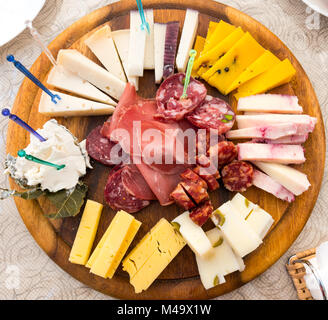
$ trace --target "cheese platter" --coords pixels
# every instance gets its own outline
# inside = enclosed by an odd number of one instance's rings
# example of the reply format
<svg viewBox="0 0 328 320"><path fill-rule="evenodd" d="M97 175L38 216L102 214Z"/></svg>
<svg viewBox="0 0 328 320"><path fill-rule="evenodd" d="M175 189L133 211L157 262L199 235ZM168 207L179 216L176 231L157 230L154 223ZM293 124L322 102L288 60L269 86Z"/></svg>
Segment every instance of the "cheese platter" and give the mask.
<svg viewBox="0 0 328 320"><path fill-rule="evenodd" d="M205 4L195 0L143 1L149 32L140 29L140 20L135 2L130 0L118 2L97 10L73 24L50 44L49 48L59 63L54 69L43 53L34 64L30 71L62 98L56 106L26 78L23 82L11 111L38 130L55 120L70 131L79 144L85 163L80 177L88 189L83 199L88 199L84 208L82 203L69 218L52 219L65 216L62 211L52 216L54 202L50 203L44 196L28 201L15 196L17 207L27 227L43 250L59 265L71 275L89 286L111 296L129 299L203 299L216 297L241 286L265 271L286 251L301 231L310 215L320 189L325 158L324 129L319 105L310 82L300 64L284 44L266 28L248 16L228 6L210 1ZM121 160L126 161L126 155L138 155L135 146L118 134L115 129L129 130L136 120L141 120L143 130L156 127L161 133L170 129L215 130L219 141L207 148L206 140L196 144L206 148L206 154L197 155L197 164L157 164L152 167L142 162L122 166L107 155L119 144ZM43 148L42 142L33 141L35 148L31 148L29 135L14 123L9 123L7 153L14 156L23 147L32 152ZM17 189L17 178L29 178L29 170L9 171L11 189ZM190 83L185 75L190 48L197 50ZM219 156L219 165L212 166L212 151ZM113 54L113 60L104 54L104 45ZM213 268L220 256L227 261ZM187 99L179 99L186 85ZM180 143L176 136L167 134L168 138ZM141 151L147 150L147 145L141 144ZM79 82L86 88L82 93ZM165 155L173 153L168 147ZM49 161L58 159L51 155ZM175 161L180 156L174 153ZM50 194L50 199L59 195Z"/></svg>

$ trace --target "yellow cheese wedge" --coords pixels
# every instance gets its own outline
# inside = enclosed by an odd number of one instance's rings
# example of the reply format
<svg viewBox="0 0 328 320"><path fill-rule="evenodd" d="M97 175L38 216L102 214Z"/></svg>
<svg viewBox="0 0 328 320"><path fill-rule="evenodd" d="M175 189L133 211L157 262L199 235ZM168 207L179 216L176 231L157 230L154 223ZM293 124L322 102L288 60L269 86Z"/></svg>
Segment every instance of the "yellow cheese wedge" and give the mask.
<svg viewBox="0 0 328 320"><path fill-rule="evenodd" d="M102 204L96 202L91 200L87 200L77 233L70 253L69 260L72 263L78 264L85 265L89 257L95 237L97 230L103 206Z"/></svg>
<svg viewBox="0 0 328 320"><path fill-rule="evenodd" d="M195 61L194 65L194 69L197 70L198 68L198 75L202 76L205 73L222 57L244 36L243 30L239 27L222 41L215 46L215 47L208 51L204 53Z"/></svg>
<svg viewBox="0 0 328 320"><path fill-rule="evenodd" d="M219 22L210 21L209 24L208 30L207 31L206 40L210 40L209 39L218 25L219 25Z"/></svg>
<svg viewBox="0 0 328 320"><path fill-rule="evenodd" d="M280 61L277 57L268 50L266 50L257 60L248 67L246 69L231 85L227 90L226 93L227 94L234 90L246 82L254 78L259 75L268 70L275 65L277 65Z"/></svg>
<svg viewBox="0 0 328 320"><path fill-rule="evenodd" d="M204 47L205 42L205 38L201 37L202 36L197 36L196 39L194 47L194 51L195 49L197 52L196 57L195 55L195 60L198 59L198 58ZM196 71L193 67L191 75L193 77L197 77L197 69Z"/></svg>
<svg viewBox="0 0 328 320"><path fill-rule="evenodd" d="M247 82L238 88L238 92L234 95L237 100L241 97L264 93L271 89L287 83L291 80L296 73L296 71L289 60L285 58L285 60L279 63L260 75Z"/></svg>
<svg viewBox="0 0 328 320"><path fill-rule="evenodd" d="M166 220L163 217L145 236L123 261L123 270L128 272L130 277L130 283L134 286L136 294L142 291L147 289L155 280L186 244L179 232Z"/></svg>
<svg viewBox="0 0 328 320"><path fill-rule="evenodd" d="M236 27L232 25L221 20L217 25L215 29L216 30L211 31L210 35L207 37L204 48L204 52L205 52L211 49L217 45L217 44L223 40L236 29Z"/></svg>
<svg viewBox="0 0 328 320"><path fill-rule="evenodd" d="M215 63L213 67L204 74L202 76L209 84L217 88L222 94L226 94L227 89L236 78L249 66L259 57L264 53L265 49L247 32L220 60Z"/></svg>
<svg viewBox="0 0 328 320"><path fill-rule="evenodd" d="M124 211L119 211L115 216L109 227L110 231L104 235L105 239L104 241L100 241L102 245L98 251L91 266L90 272L104 278L112 278L118 266L140 227L141 223L132 216Z"/></svg>

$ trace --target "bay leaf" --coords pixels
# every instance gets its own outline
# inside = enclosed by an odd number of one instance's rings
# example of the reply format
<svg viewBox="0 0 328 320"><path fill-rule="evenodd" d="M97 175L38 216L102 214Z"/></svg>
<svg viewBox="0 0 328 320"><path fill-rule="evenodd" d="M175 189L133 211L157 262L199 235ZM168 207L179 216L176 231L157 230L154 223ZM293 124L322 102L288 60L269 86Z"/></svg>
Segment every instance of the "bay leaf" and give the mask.
<svg viewBox="0 0 328 320"><path fill-rule="evenodd" d="M20 192L18 191L1 188L0 189L0 200L3 200L11 196L15 196L20 197L26 200L32 200L37 198L45 194L45 192L38 188L34 188L26 191Z"/></svg>
<svg viewBox="0 0 328 320"><path fill-rule="evenodd" d="M73 189L69 190L61 190L57 192L53 193L47 192L46 196L56 207L59 210L55 213L45 215L48 217L54 219L76 216L80 211L85 199L88 188L86 184L82 183L78 183Z"/></svg>

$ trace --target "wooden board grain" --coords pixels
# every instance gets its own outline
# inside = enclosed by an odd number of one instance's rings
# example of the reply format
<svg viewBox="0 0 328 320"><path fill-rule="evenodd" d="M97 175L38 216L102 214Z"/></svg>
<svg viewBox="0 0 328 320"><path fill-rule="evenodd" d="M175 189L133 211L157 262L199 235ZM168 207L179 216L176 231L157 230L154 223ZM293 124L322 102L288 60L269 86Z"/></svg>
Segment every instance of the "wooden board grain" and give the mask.
<svg viewBox="0 0 328 320"><path fill-rule="evenodd" d="M252 186L244 195L271 213L275 220L275 224L266 238L263 245L245 259L246 269L242 274L237 272L226 277L226 283L207 291L203 287L200 282L194 257L189 248L184 249L146 292L136 295L128 282L128 275L119 269L112 280L106 280L89 273L89 269L68 262L69 253L79 222L79 216L61 221L50 221L42 215L49 212L49 207L46 201L27 201L17 198L15 202L25 224L39 245L57 264L71 275L85 284L99 291L115 297L129 299L203 299L216 297L237 288L251 280L266 270L286 251L300 233L311 213L319 192L323 174L325 158L325 133L319 105L313 88L303 69L294 56L280 40L261 24L240 11L212 1L192 0L143 0L144 8L155 8L155 22L180 21L180 31L183 23L186 8L194 8L200 12L198 34L205 37L209 21L222 19L249 31L265 48L270 50L281 59L289 58L298 72L292 84L277 88L273 92L286 93L296 93L305 113L317 117L318 123L315 130L305 145L307 162L296 167L307 174L312 185L310 189L290 205ZM75 48L95 61L100 63L82 42L85 38L103 24L109 24L113 30L129 28L129 11L137 8L134 0L118 2L95 11L75 23L58 36L49 46L54 55L62 48ZM12 112L17 114L35 128L41 127L49 118L37 113L40 91L29 80L25 79L17 95ZM171 220L183 211L173 205L164 208L155 202L135 215L143 224L131 247L162 217ZM103 190L110 169L94 162L94 169L88 172L85 180L89 187L88 198L104 203ZM60 123L66 126L81 140L95 127L103 122L107 117L76 117L72 118L56 118ZM15 155L19 149L30 143L25 130L10 122L8 130L7 152ZM154 97L157 88L154 84L154 73L147 70L140 82L139 94L144 97ZM43 53L32 66L31 71L42 81L46 80L51 64ZM114 215L113 211L105 205L95 243L98 242ZM234 195L222 188L210 195L215 208ZM210 94L222 97L215 89L208 87ZM235 108L236 102L230 97L230 102ZM14 181L10 180L11 188L15 187ZM209 221L207 228L212 227Z"/></svg>

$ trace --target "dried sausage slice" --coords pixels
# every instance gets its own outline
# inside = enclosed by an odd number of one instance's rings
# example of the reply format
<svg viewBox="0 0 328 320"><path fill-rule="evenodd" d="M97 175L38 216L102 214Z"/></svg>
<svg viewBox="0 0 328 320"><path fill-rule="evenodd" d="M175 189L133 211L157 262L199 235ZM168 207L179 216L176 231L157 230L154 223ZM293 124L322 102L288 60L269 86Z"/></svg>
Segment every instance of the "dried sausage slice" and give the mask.
<svg viewBox="0 0 328 320"><path fill-rule="evenodd" d="M181 185L182 184L178 184L178 185L171 194L170 196L172 200L173 200L180 206L186 210L188 210L194 208L195 206L194 202L191 200Z"/></svg>
<svg viewBox="0 0 328 320"><path fill-rule="evenodd" d="M180 174L180 175L183 180L187 180L192 182L198 184L207 189L207 183L197 174L192 170L188 168L188 169Z"/></svg>
<svg viewBox="0 0 328 320"><path fill-rule="evenodd" d="M209 199L209 196L207 192L207 189L198 184L194 183L190 181L185 180L180 183L183 188L186 192L189 197L197 204Z"/></svg>
<svg viewBox="0 0 328 320"><path fill-rule="evenodd" d="M149 205L151 203L147 200L142 200L135 197L128 192L124 186L122 180L122 171L124 167L114 172L110 172L104 192L104 197L106 202L112 209L117 211L120 210L124 210L129 213L134 213L139 211Z"/></svg>
<svg viewBox="0 0 328 320"><path fill-rule="evenodd" d="M196 174L200 176L204 181L206 181L208 188L211 191L213 191L219 188L220 187L218 181L216 180L220 178L220 175L218 171L214 175L209 172L208 168L198 166L193 169L193 170Z"/></svg>
<svg viewBox="0 0 328 320"><path fill-rule="evenodd" d="M206 201L200 206L196 208L190 213L190 217L194 222L200 226L202 226L208 219L212 213L213 211L213 207L211 203L211 201Z"/></svg>
<svg viewBox="0 0 328 320"><path fill-rule="evenodd" d="M162 83L157 91L156 95L157 109L157 113L154 117L155 119L164 120L173 120L178 121L184 118L186 114L192 111L205 99L207 92L206 87L200 82L191 77L189 85L187 91L187 98L183 99L180 99L183 93L185 74L183 73L178 73L169 77Z"/></svg>
<svg viewBox="0 0 328 320"><path fill-rule="evenodd" d="M217 132L217 134L223 134L230 130L233 126L235 119L235 115L229 104L223 100L218 98L207 95L203 102L189 115L185 118L198 128L209 129L215 129Z"/></svg>
<svg viewBox="0 0 328 320"><path fill-rule="evenodd" d="M252 165L246 162L242 161L234 161L223 168L221 172L222 178L225 188L230 191L245 192L248 187L252 186L254 170Z"/></svg>
<svg viewBox="0 0 328 320"><path fill-rule="evenodd" d="M230 141L222 141L217 144L217 145L210 147L208 154L211 160L211 162L216 164L219 168L226 164L230 163L236 158L238 154L237 147Z"/></svg>

